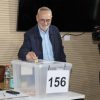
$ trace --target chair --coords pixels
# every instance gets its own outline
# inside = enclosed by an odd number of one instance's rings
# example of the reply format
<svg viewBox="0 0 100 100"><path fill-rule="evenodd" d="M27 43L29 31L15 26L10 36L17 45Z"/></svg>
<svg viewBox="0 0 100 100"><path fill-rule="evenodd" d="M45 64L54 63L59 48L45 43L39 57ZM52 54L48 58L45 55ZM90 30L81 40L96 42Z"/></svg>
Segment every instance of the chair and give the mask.
<svg viewBox="0 0 100 100"><path fill-rule="evenodd" d="M5 66L4 65L0 65L0 87L1 89L4 88L4 80L5 70Z"/></svg>

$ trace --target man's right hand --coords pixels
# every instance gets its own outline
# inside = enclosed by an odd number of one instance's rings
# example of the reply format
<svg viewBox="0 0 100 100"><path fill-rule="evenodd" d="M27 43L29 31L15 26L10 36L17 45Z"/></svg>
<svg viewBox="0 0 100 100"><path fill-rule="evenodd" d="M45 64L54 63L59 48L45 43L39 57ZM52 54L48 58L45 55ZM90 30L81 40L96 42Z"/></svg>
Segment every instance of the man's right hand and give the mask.
<svg viewBox="0 0 100 100"><path fill-rule="evenodd" d="M34 61L38 59L38 58L35 53L36 52L28 52L26 56L26 60L29 61Z"/></svg>

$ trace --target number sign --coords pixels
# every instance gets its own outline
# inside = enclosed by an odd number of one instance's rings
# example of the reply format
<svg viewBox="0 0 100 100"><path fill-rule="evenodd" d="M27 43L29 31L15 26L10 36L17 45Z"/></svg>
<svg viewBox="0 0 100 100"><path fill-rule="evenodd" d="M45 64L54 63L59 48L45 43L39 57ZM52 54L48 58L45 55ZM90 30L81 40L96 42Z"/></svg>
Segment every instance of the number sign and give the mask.
<svg viewBox="0 0 100 100"><path fill-rule="evenodd" d="M68 92L69 82L69 70L48 70L47 75L47 80L46 89L46 93L57 93Z"/></svg>

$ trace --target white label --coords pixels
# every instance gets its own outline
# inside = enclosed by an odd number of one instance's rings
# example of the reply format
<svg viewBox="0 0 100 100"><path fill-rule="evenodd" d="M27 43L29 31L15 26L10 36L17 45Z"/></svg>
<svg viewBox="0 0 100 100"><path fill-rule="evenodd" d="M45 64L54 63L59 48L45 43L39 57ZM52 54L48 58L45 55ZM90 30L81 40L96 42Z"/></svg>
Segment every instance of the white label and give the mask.
<svg viewBox="0 0 100 100"><path fill-rule="evenodd" d="M46 93L59 93L68 92L69 82L69 71L67 70L48 70L47 75L47 80L46 89Z"/></svg>
<svg viewBox="0 0 100 100"><path fill-rule="evenodd" d="M24 63L26 64L21 64L21 75L32 75L33 73L33 69L32 71L33 68L31 64L30 64Z"/></svg>

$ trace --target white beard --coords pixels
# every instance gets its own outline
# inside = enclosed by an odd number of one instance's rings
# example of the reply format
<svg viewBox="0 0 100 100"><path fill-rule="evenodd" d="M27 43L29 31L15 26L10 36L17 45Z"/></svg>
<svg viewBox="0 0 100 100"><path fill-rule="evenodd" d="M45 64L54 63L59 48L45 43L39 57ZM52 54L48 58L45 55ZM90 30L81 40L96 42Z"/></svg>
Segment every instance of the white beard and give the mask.
<svg viewBox="0 0 100 100"><path fill-rule="evenodd" d="M45 31L50 27L48 26L42 27L41 25L41 28L40 26L41 30Z"/></svg>

